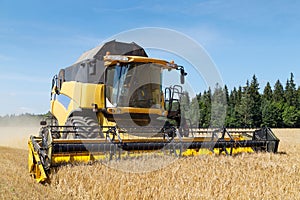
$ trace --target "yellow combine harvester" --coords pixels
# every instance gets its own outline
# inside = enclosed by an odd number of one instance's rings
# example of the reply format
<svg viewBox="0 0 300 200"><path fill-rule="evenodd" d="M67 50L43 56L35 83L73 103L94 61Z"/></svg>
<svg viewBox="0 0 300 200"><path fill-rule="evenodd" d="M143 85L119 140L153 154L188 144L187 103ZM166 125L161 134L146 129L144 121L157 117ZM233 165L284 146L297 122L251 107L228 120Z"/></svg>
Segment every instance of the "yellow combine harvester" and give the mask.
<svg viewBox="0 0 300 200"><path fill-rule="evenodd" d="M38 182L43 182L47 179L50 168L64 163L79 162L86 162L107 159L119 159L123 157L139 155L146 152L153 152L181 156L218 153L231 155L242 152L265 151L277 153L279 141L269 128L265 128L253 131L230 132L224 128L201 132L196 128L191 127L181 110L181 99L185 96L181 85L176 85L166 88L162 88L163 70L178 70L181 84L183 84L186 73L183 67L171 62L159 59L149 58L143 48L134 43L126 43L110 41L85 53L71 66L60 70L59 74L53 78L51 96L50 111L52 115L49 120L40 122L42 126L39 136L31 136L28 142L29 148L29 171Z"/></svg>

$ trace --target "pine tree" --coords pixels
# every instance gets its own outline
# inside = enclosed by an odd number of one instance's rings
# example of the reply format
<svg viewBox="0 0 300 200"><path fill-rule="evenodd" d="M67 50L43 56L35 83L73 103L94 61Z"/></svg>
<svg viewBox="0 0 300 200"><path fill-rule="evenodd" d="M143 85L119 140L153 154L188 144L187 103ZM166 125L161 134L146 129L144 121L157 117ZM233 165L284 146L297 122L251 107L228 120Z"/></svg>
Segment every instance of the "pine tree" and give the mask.
<svg viewBox="0 0 300 200"><path fill-rule="evenodd" d="M190 119L191 117L191 115L192 109L197 110L198 110L196 106L192 107L192 105L190 101L190 97L188 92L187 91L183 91L183 93L180 98L180 103L181 117L182 121L181 119L182 126L186 121L185 119ZM198 105L199 104L195 105L198 106ZM196 114L195 112L194 114Z"/></svg>
<svg viewBox="0 0 300 200"><path fill-rule="evenodd" d="M236 105L237 117L238 120L236 124L242 127L253 127L253 118L251 110L251 106L248 106L252 104L253 104L250 95L249 81L247 79L246 85L247 86L243 87L243 92L242 92L240 104Z"/></svg>
<svg viewBox="0 0 300 200"><path fill-rule="evenodd" d="M258 127L260 127L262 122L261 104L261 97L259 91L259 84L255 75L254 74L249 88L249 92L251 100L251 104L249 105L252 116L253 126Z"/></svg>
<svg viewBox="0 0 300 200"><path fill-rule="evenodd" d="M263 92L261 105L262 119L262 126L273 127L275 127L277 122L277 118L279 118L275 115L278 114L274 111L276 111L275 106L273 99L273 92L269 82L267 82Z"/></svg>
<svg viewBox="0 0 300 200"><path fill-rule="evenodd" d="M284 91L283 86L280 81L279 78L274 85L273 96L274 108L276 112L275 116L274 117L276 120L276 125L273 127L277 127L280 128L284 127L283 116L282 118L284 107Z"/></svg>
<svg viewBox="0 0 300 200"><path fill-rule="evenodd" d="M299 86L296 93L297 99L297 103L296 108L298 111L300 116L300 113L300 86ZM297 124L296 122L296 127L298 127L299 129L300 125L300 117L299 118Z"/></svg>
<svg viewBox="0 0 300 200"><path fill-rule="evenodd" d="M284 92L283 87L280 81L278 80L277 80L274 86L273 99L276 102L283 102L284 100Z"/></svg>
<svg viewBox="0 0 300 200"><path fill-rule="evenodd" d="M234 87L232 91L230 93L229 98L228 105L235 105L237 102L237 91L235 87Z"/></svg>
<svg viewBox="0 0 300 200"><path fill-rule="evenodd" d="M233 121L232 117L234 109L235 100L234 91L236 94L236 88L234 88L234 90L230 92L227 103L228 106L227 109L225 121L225 126L228 127L232 127L233 123L232 121ZM227 87L224 87L226 93L226 88L228 91Z"/></svg>
<svg viewBox="0 0 300 200"><path fill-rule="evenodd" d="M282 117L283 117L283 121L286 127L295 128L299 122L300 118L300 111L295 108L297 107L293 106L286 105L283 112Z"/></svg>
<svg viewBox="0 0 300 200"><path fill-rule="evenodd" d="M228 106L229 100L229 94L228 89L226 84L224 87L224 91L227 104Z"/></svg>
<svg viewBox="0 0 300 200"><path fill-rule="evenodd" d="M214 127L223 127L225 122L226 113L227 107L226 92L217 84L212 95L211 106L211 126Z"/></svg>
<svg viewBox="0 0 300 200"><path fill-rule="evenodd" d="M194 127L199 127L200 113L199 102L197 98L198 97L194 97L191 101L189 112L189 116L186 118L190 120L191 121L187 123L192 123L190 124Z"/></svg>
<svg viewBox="0 0 300 200"><path fill-rule="evenodd" d="M297 90L297 96L296 94L297 98L297 106L296 106L299 111L300 109L300 85Z"/></svg>
<svg viewBox="0 0 300 200"><path fill-rule="evenodd" d="M286 127L295 127L299 124L300 118L300 113L298 109L297 110L298 103L296 87L296 85L294 82L294 76L292 72L289 79L287 80L284 93L285 104L284 105L284 110L282 114L283 121Z"/></svg>
<svg viewBox="0 0 300 200"><path fill-rule="evenodd" d="M294 82L294 76L292 72L289 80L287 80L285 89L285 93L284 94L285 100L287 104L287 105L292 106L296 106L297 104L296 90L296 86Z"/></svg>
<svg viewBox="0 0 300 200"><path fill-rule="evenodd" d="M237 89L234 87L229 96L227 111L227 113L225 121L225 126L227 127L234 128L240 126L238 125L237 116L237 111L236 106L240 104L240 102L241 96L240 98ZM241 91L239 92L242 93ZM241 90L241 88L239 89Z"/></svg>
<svg viewBox="0 0 300 200"><path fill-rule="evenodd" d="M269 82L268 81L264 89L262 99L263 97L263 100L267 101L271 101L273 98L273 92Z"/></svg>
<svg viewBox="0 0 300 200"><path fill-rule="evenodd" d="M259 91L259 85L256 76L254 75L251 82L251 85L247 79L246 85L243 89L242 98L240 103L237 107L236 105L238 124L239 124L244 127L257 127L261 126L262 122L261 103L261 97Z"/></svg>
<svg viewBox="0 0 300 200"><path fill-rule="evenodd" d="M204 91L203 95L201 95L199 102L199 126L202 127L206 128L210 126L211 116L211 90L210 87L208 91Z"/></svg>
<svg viewBox="0 0 300 200"><path fill-rule="evenodd" d="M283 121L282 116L283 108L280 103L276 102L268 101L262 105L262 126L272 127L276 127L279 128L283 127Z"/></svg>
<svg viewBox="0 0 300 200"><path fill-rule="evenodd" d="M234 119L232 119L234 123L234 126L232 127L242 127L243 121L242 123L243 119L242 121L241 111L239 110L241 106L243 93L243 90L241 86L240 85L237 91L235 97L236 95L235 101L234 110L232 115Z"/></svg>
<svg viewBox="0 0 300 200"><path fill-rule="evenodd" d="M242 93L242 88L240 85L237 92L236 105L237 105L241 103L242 95L243 91ZM249 86L249 82L248 84L247 88Z"/></svg>

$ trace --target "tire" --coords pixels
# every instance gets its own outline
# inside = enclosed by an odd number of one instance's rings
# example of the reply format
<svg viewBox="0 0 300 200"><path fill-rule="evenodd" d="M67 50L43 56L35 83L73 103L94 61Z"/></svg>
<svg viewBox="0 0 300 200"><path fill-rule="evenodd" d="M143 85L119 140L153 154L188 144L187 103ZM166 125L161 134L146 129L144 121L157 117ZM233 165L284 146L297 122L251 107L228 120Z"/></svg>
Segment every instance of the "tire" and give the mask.
<svg viewBox="0 0 300 200"><path fill-rule="evenodd" d="M51 122L50 126L51 124L51 130L52 138L57 139L59 139L61 137L59 129L58 125L59 127L57 119L53 116L52 117Z"/></svg>
<svg viewBox="0 0 300 200"><path fill-rule="evenodd" d="M74 126L72 127L66 127L65 129L66 133L63 133L62 138L67 139L78 139L83 138L81 139L88 138L104 138L104 136L101 130L100 129L99 125L96 120L88 116L73 116L69 118L66 123L66 126Z"/></svg>

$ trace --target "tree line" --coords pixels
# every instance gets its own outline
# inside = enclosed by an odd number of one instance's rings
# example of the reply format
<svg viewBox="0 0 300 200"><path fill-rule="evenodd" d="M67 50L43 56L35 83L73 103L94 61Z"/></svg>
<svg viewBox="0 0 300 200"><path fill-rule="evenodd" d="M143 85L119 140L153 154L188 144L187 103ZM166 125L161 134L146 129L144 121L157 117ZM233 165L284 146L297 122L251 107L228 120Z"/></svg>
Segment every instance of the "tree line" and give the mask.
<svg viewBox="0 0 300 200"><path fill-rule="evenodd" d="M0 116L0 126L38 126L41 119L47 115L45 114L35 114L26 113L18 115L14 114L2 116Z"/></svg>
<svg viewBox="0 0 300 200"><path fill-rule="evenodd" d="M293 73L292 72L284 87L278 79L273 87L268 81L262 93L259 92L259 84L256 76L254 74L251 81L247 81L245 86L234 87L229 93L226 84L223 88L218 85L213 90L209 89L199 94L188 103L191 109L185 113L186 117L191 119L192 123L204 128L209 127L218 127L222 126L234 128L253 128L265 126L283 128L291 128L300 127L300 87L297 88L294 79Z"/></svg>

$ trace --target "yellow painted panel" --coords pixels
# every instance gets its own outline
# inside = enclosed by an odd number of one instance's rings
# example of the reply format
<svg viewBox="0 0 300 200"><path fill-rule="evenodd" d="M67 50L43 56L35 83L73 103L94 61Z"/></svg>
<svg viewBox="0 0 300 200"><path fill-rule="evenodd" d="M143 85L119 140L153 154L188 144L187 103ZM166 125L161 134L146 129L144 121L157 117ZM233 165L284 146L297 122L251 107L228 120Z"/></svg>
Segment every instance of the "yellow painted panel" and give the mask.
<svg viewBox="0 0 300 200"><path fill-rule="evenodd" d="M51 105L52 105L51 109L51 113L55 116L58 121L58 124L62 126L64 125L67 117L67 111L63 105L59 102L56 100L52 101L51 100Z"/></svg>
<svg viewBox="0 0 300 200"><path fill-rule="evenodd" d="M75 103L72 99L70 103L71 104L69 104L67 113L68 115L74 110L80 107L80 106L76 101Z"/></svg>
<svg viewBox="0 0 300 200"><path fill-rule="evenodd" d="M81 99L81 89L82 83L77 82L73 81L69 81L71 82L65 82L62 84L62 88L60 92L60 93L65 95L69 97L75 102L79 104Z"/></svg>
<svg viewBox="0 0 300 200"><path fill-rule="evenodd" d="M94 96L95 94L95 102L98 106L98 108L104 108L105 106L105 95L104 93L105 89L104 91L105 85L103 84L99 84L96 86L96 90Z"/></svg>
<svg viewBox="0 0 300 200"><path fill-rule="evenodd" d="M85 83L81 85L82 90L81 97L81 102L80 104L82 108L91 108L93 107L92 104L97 104L98 108L104 108L104 85L102 84L91 84Z"/></svg>

